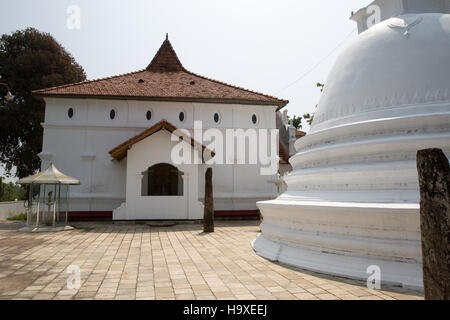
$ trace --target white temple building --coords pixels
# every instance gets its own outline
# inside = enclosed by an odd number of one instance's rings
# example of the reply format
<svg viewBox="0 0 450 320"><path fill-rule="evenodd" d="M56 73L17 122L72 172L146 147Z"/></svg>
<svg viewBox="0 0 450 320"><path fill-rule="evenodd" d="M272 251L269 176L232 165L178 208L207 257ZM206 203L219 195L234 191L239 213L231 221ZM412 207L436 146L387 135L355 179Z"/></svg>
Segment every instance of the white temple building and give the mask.
<svg viewBox="0 0 450 320"><path fill-rule="evenodd" d="M203 130L214 128L222 132L228 129L276 129L276 112L284 107L288 101L244 89L198 75L186 70L179 60L167 37L149 65L144 70L103 79L88 81L35 91L35 95L44 98L46 104L43 141L42 168L47 167L51 161L63 171L80 180L81 185L71 189L71 207L70 218L101 218L119 220L194 220L203 218L204 175L206 167L204 159L199 158L191 164L178 165L172 161L171 152L177 142L171 141L171 133L178 129L187 129L192 135L195 121L202 121ZM259 216L256 201L271 199L277 196L276 173L269 175L261 175L262 164L236 164L241 160L233 157L229 164L213 164L213 183L216 215L229 217L240 216ZM205 146L197 140L183 141L191 148L202 151Z"/></svg>
<svg viewBox="0 0 450 320"><path fill-rule="evenodd" d="M422 278L418 178L416 166L416 152L421 149L434 147L443 149L448 158L450 150L450 1L412 0L376 0L369 7L359 10L350 18L358 23L359 35L350 43L337 60L327 79L310 132L296 143L297 154L290 159L294 171L285 178L289 189L276 199L257 203L264 219L261 226L262 234L252 243L257 253L269 259L324 273L367 280L372 265L380 268L381 282L419 288L423 287ZM373 23L374 4L380 9L380 20Z"/></svg>

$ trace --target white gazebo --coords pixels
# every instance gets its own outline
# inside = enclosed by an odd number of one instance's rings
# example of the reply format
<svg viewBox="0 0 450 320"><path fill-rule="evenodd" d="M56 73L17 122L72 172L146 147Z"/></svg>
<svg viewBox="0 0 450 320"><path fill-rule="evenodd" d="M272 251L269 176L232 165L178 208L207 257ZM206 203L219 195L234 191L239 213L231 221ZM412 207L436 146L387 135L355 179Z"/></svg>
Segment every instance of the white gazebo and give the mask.
<svg viewBox="0 0 450 320"><path fill-rule="evenodd" d="M80 181L63 174L51 163L46 170L39 173L19 180L17 183L24 185L29 185L29 192L27 220L27 225L21 231L35 232L42 231L60 231L74 229L68 225L69 199L69 185L79 185Z"/></svg>

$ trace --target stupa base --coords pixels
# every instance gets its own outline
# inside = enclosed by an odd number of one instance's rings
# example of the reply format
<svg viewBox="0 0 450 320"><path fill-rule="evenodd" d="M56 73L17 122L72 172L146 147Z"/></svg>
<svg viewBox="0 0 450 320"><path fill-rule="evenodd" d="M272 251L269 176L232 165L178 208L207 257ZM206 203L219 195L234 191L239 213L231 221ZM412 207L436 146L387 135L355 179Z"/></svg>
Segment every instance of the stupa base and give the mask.
<svg viewBox="0 0 450 320"><path fill-rule="evenodd" d="M394 285L423 290L419 221L419 209L417 204L361 203L287 200L282 197L276 200L257 202L263 217L261 228L262 234L253 241L252 245L256 253L270 260L317 272L366 281L372 275L374 266L379 267L381 284Z"/></svg>
<svg viewBox="0 0 450 320"><path fill-rule="evenodd" d="M278 262L315 272L347 278L366 281L371 274L367 272L367 268L374 265L379 267L381 272L381 285L400 286L407 288L423 291L422 274L422 265L418 263L409 263L362 257L323 252L297 246L292 246L266 239L262 234L252 242L252 246L257 254L272 261Z"/></svg>

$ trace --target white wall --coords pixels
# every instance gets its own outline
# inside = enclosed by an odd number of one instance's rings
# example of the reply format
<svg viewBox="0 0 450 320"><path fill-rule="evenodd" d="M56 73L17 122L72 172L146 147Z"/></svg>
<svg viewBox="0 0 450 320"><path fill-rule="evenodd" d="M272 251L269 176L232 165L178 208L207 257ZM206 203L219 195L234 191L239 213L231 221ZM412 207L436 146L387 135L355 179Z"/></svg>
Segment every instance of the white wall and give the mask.
<svg viewBox="0 0 450 320"><path fill-rule="evenodd" d="M224 130L228 128L276 128L275 115L276 106L225 104L203 103L86 99L46 98L43 151L41 155L42 167L47 167L51 160L60 171L81 180L81 186L71 187L71 211L112 211L125 201L125 189L127 159L117 162L112 159L108 151L160 121L165 119L177 127L190 129L194 128L194 120L202 120L204 129L215 127ZM216 210L257 210L256 201L273 198L277 195L275 185L269 182L274 176L260 176L258 166L215 165L213 177ZM178 116L180 111L184 111L186 115L185 122L180 122ZM217 112L222 116L218 124L214 123L213 116ZM74 116L70 120L67 114L69 107L74 108ZM116 110L116 118L111 121L109 114L111 109ZM146 118L147 109L152 111L152 118L149 122ZM257 124L252 123L251 118L254 113L258 118Z"/></svg>
<svg viewBox="0 0 450 320"><path fill-rule="evenodd" d="M199 178L198 170L204 169L204 165L176 165L171 160L171 151L173 146L178 143L170 141L171 135L168 131L160 131L133 145L128 151L127 162L126 217L118 217L114 216L114 219L131 220L159 219L170 220L201 219L203 215L203 205L198 200L199 196L198 192ZM183 196L141 196L143 172L152 166L160 163L166 163L171 164L183 172ZM193 147L186 145L190 149Z"/></svg>

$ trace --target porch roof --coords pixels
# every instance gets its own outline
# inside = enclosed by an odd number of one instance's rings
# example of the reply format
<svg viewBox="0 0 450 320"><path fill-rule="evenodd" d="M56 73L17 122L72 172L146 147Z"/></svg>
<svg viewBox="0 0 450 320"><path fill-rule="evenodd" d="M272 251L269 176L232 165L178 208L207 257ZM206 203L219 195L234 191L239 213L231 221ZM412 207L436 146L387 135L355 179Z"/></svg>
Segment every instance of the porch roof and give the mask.
<svg viewBox="0 0 450 320"><path fill-rule="evenodd" d="M166 120L164 119L151 127L145 130L141 133L131 138L109 151L109 154L115 159L119 161L123 159L127 156L127 152L133 145L142 140L162 130L166 130L172 133L178 128ZM190 143L193 147L197 145L202 147L202 159L204 162L203 155L204 150L208 148L191 137L190 137ZM216 154L212 151L211 154L213 156ZM180 135L183 139L185 137Z"/></svg>

